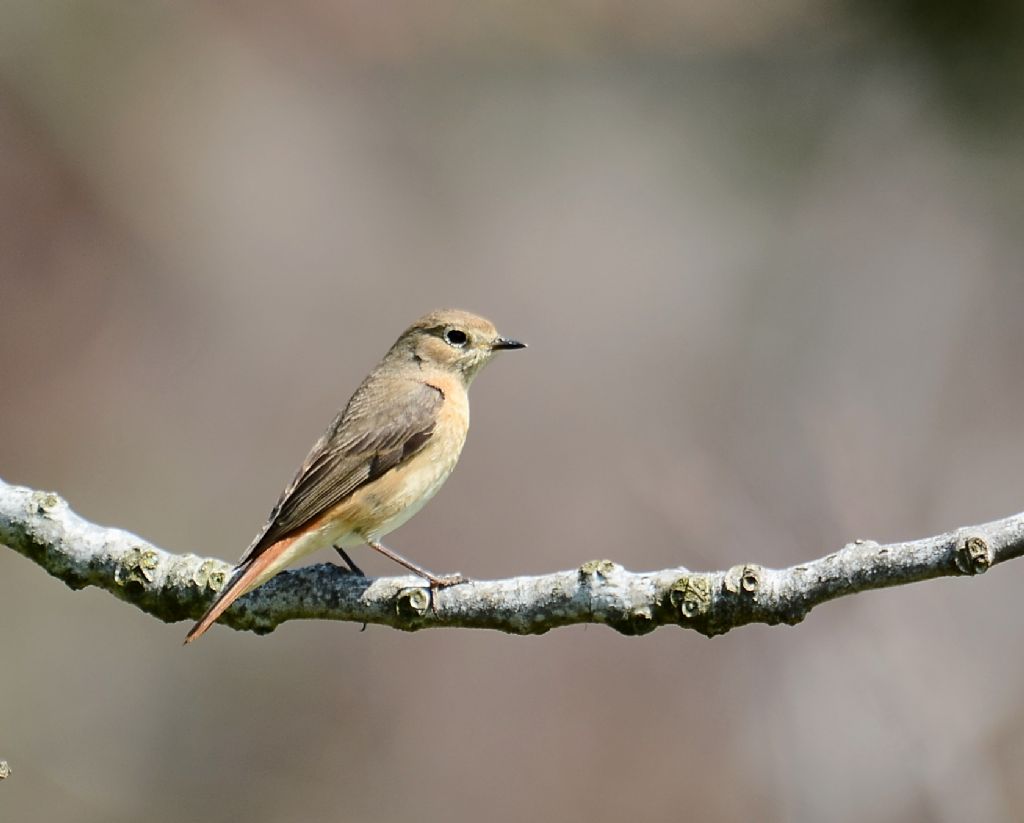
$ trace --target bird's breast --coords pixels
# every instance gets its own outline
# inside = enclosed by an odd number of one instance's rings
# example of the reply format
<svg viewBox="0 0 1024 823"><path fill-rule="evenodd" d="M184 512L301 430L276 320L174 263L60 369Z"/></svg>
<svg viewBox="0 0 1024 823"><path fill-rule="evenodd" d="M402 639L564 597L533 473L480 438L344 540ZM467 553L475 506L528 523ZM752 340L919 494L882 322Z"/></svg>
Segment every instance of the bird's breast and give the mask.
<svg viewBox="0 0 1024 823"><path fill-rule="evenodd" d="M339 538L343 546L356 546L365 542L365 538L377 539L401 526L413 516L437 493L456 465L465 441L469 424L469 410L464 389L460 387L438 386L445 396L445 401L438 414L434 431L421 450L407 460L357 491L343 505L338 522L346 524L348 533Z"/></svg>

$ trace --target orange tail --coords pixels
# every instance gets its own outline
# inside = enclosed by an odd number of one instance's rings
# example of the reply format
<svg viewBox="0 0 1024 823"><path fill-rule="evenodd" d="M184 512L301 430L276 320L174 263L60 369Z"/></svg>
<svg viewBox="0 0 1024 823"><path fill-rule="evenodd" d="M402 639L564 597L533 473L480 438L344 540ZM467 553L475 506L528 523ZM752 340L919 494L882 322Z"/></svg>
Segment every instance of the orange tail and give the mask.
<svg viewBox="0 0 1024 823"><path fill-rule="evenodd" d="M228 583L215 599L207 611L189 632L184 642L187 645L204 634L232 604L236 599L257 586L276 573L275 562L296 538L290 537L277 542L238 567Z"/></svg>

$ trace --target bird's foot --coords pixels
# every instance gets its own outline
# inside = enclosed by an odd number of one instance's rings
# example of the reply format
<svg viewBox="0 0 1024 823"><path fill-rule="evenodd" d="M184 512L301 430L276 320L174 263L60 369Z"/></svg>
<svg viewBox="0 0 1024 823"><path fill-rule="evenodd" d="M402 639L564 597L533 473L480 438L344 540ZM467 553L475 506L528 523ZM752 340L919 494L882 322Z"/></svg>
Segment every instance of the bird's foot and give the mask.
<svg viewBox="0 0 1024 823"><path fill-rule="evenodd" d="M457 572L451 575L439 576L429 575L427 578L430 584L430 589L437 590L470 582L470 578Z"/></svg>
<svg viewBox="0 0 1024 823"><path fill-rule="evenodd" d="M430 600L430 607L432 612L436 614L438 610L437 606L438 600L438 595L441 589L447 588L469 582L469 578L459 573L443 576L427 575L431 595Z"/></svg>

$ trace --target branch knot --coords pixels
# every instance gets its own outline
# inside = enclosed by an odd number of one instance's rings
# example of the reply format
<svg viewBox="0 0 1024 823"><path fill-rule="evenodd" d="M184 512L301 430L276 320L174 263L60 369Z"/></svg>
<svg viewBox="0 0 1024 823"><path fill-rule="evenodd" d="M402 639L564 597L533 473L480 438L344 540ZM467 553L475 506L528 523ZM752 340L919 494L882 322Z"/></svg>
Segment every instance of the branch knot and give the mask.
<svg viewBox="0 0 1024 823"><path fill-rule="evenodd" d="M751 597L760 590L763 570L760 565L750 565L734 566L726 573L723 584L725 590L733 594L743 594Z"/></svg>
<svg viewBox="0 0 1024 823"><path fill-rule="evenodd" d="M957 568L962 574L971 575L981 574L988 570L992 562L991 554L987 543L984 538L978 535L972 535L958 541L955 556L955 563Z"/></svg>
<svg viewBox="0 0 1024 823"><path fill-rule="evenodd" d="M707 617L711 607L711 585L709 577L703 574L691 574L678 579L670 588L669 599L671 604L681 619L685 621L693 621Z"/></svg>

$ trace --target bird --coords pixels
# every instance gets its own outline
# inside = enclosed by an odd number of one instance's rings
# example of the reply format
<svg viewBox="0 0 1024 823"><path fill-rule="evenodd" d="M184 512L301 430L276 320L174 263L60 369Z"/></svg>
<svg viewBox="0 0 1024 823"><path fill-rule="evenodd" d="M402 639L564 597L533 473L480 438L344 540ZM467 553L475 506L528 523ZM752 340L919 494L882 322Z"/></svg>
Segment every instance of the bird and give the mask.
<svg viewBox="0 0 1024 823"><path fill-rule="evenodd" d="M344 550L365 544L428 581L432 591L466 581L461 575L437 576L381 544L381 538L409 520L434 496L454 469L463 448L469 424L468 388L478 373L498 352L526 348L526 344L501 336L489 320L464 310L442 309L424 315L407 328L359 386L310 451L295 476L280 495L267 520L233 570L229 580L184 640L187 645L205 633L237 598L261 585L300 557L333 545L353 573L363 575Z"/></svg>

